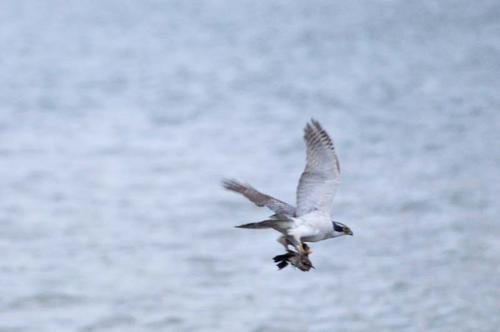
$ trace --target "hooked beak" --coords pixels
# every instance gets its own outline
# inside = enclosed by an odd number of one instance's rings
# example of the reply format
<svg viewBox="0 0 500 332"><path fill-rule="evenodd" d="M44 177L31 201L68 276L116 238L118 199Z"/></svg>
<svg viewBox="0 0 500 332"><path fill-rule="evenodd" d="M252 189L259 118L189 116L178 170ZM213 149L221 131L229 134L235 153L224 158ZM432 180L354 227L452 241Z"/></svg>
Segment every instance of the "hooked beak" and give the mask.
<svg viewBox="0 0 500 332"><path fill-rule="evenodd" d="M353 236L353 232L348 228L346 226L346 229L344 229L344 233L347 235Z"/></svg>

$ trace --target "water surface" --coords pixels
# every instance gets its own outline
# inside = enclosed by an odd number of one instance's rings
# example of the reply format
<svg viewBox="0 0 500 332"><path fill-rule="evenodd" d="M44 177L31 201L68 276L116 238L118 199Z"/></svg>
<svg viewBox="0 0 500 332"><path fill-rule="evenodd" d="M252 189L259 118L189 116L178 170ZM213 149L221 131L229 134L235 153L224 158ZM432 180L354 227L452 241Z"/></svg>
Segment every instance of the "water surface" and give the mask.
<svg viewBox="0 0 500 332"><path fill-rule="evenodd" d="M42 1L40 2L4 1L0 4L0 267L0 331L496 331L500 323L500 227L499 222L500 170L500 7L497 1L207 1ZM274 233L233 229L234 225L267 217L269 213L220 188L221 177L236 177L294 204L296 183L305 162L302 128L312 116L320 121L335 140L342 168L342 183L335 202L335 218L351 226L356 236L313 244L315 271L306 273L290 269L277 272L271 257L281 252Z"/></svg>

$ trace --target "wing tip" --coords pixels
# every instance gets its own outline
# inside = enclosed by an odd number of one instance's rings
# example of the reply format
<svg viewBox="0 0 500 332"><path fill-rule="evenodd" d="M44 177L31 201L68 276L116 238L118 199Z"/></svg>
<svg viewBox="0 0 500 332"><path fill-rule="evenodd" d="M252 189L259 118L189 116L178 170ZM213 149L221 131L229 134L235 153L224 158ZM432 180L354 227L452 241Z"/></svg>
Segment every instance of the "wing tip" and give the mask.
<svg viewBox="0 0 500 332"><path fill-rule="evenodd" d="M313 118L311 118L309 122L307 122L305 127L304 130L305 134L311 134L309 135L316 134L320 134L325 131L322 127L320 123L320 122Z"/></svg>
<svg viewBox="0 0 500 332"><path fill-rule="evenodd" d="M240 186L241 186L241 183L235 179L229 178L224 178L223 180L222 178L221 184L225 189L229 189L233 187Z"/></svg>
<svg viewBox="0 0 500 332"><path fill-rule="evenodd" d="M330 136L326 131L321 125L320 122L313 118L312 117L306 125L304 129L304 140L314 142L319 141L323 142L329 149L335 150L333 141Z"/></svg>

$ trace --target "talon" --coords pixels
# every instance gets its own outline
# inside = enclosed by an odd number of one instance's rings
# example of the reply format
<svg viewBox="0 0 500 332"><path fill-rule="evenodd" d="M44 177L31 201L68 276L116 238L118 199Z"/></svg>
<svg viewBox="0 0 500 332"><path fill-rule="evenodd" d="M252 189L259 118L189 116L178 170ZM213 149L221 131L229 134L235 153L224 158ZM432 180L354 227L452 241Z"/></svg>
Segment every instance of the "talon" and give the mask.
<svg viewBox="0 0 500 332"><path fill-rule="evenodd" d="M303 248L306 255L308 255L312 253L312 251L309 246L305 243L302 243Z"/></svg>

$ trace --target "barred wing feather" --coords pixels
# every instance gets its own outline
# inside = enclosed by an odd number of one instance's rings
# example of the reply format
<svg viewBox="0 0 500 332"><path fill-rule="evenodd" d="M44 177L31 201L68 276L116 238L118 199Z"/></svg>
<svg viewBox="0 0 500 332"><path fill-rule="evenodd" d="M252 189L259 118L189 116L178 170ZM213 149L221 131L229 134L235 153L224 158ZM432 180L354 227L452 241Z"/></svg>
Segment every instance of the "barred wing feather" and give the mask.
<svg viewBox="0 0 500 332"><path fill-rule="evenodd" d="M339 183L340 171L339 163L336 155L334 145L330 137L317 121L313 120L305 126L304 131L304 138L306 146L306 166L300 178L297 190L297 208L296 212L297 216L303 215L315 210L319 210L331 214L333 200Z"/></svg>
<svg viewBox="0 0 500 332"><path fill-rule="evenodd" d="M223 186L228 190L236 192L241 194L255 204L260 207L264 206L275 212L277 214L281 214L289 216L295 216L297 210L293 206L289 204L271 196L260 192L255 189L249 185L240 183L235 180L229 180L227 179L223 181Z"/></svg>

